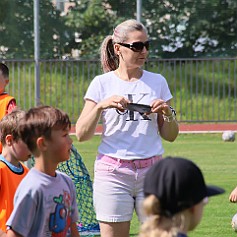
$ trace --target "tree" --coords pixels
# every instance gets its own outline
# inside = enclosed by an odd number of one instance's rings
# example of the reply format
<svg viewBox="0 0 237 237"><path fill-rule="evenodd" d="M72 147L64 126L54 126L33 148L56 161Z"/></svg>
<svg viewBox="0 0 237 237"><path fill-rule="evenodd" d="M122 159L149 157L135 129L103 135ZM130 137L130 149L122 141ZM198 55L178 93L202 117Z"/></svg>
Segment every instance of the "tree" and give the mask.
<svg viewBox="0 0 237 237"><path fill-rule="evenodd" d="M235 57L237 53L237 0L232 0L142 0L142 23L148 28L149 36L151 40L150 57L173 58L204 57ZM78 57L83 58L97 58L99 54L99 49L102 41L106 35L112 35L114 27L121 22L127 19L136 18L136 1L118 0L66 0L74 3L74 7L64 16L57 10L54 7L51 0L40 0L40 50L41 58L59 58L66 54L71 54L72 50L76 50L79 52ZM16 0L12 1L0 0L0 7L5 10L0 12L0 57L17 58L33 58L34 53L33 22L33 0Z"/></svg>
<svg viewBox="0 0 237 237"><path fill-rule="evenodd" d="M1 0L0 3L0 7L1 11L0 16L0 26L2 22L6 19L8 11L9 11L9 5L7 0Z"/></svg>
<svg viewBox="0 0 237 237"><path fill-rule="evenodd" d="M151 54L159 55L164 58L177 57L183 58L186 57L229 56L236 56L237 54L237 3L235 0L185 0L181 1L173 0L162 0L164 1L147 0L144 6L143 17L148 26L152 40L153 46L151 52Z"/></svg>
<svg viewBox="0 0 237 237"><path fill-rule="evenodd" d="M66 23L69 27L74 29L77 34L77 39L73 38L70 42L69 46L74 49L80 49L80 58L94 58L99 55L99 51L100 45L105 36L113 33L112 31L114 24L116 20L116 16L115 12L111 9L110 5L105 2L107 1L99 0L83 0L78 3L76 0L75 5L68 14L67 19L67 23Z"/></svg>
<svg viewBox="0 0 237 237"><path fill-rule="evenodd" d="M10 58L33 58L34 54L34 33L33 24L34 20L33 11L33 0L16 0L14 1L7 1L3 8L8 8L7 17L1 13L0 32L1 35L0 40L0 46L4 46L8 50L4 52L0 56ZM60 57L68 51L70 52L70 49L67 48L67 43L70 37L70 29L65 27L64 18L60 16L60 12L55 9L50 0L40 0L40 10L39 14L40 22L40 54L41 58L56 58Z"/></svg>
<svg viewBox="0 0 237 237"><path fill-rule="evenodd" d="M237 2L233 0L163 0L159 1L155 0L145 0L142 5L142 22L148 29L151 42L150 57L174 58L218 56L236 56L237 40ZM81 57L97 57L100 44L105 36L113 33L112 28L125 19L136 18L136 1L114 0L81 0L72 11L68 14L67 23L69 26L73 26L80 36L81 41L79 43L71 42L71 47L80 49L81 53Z"/></svg>

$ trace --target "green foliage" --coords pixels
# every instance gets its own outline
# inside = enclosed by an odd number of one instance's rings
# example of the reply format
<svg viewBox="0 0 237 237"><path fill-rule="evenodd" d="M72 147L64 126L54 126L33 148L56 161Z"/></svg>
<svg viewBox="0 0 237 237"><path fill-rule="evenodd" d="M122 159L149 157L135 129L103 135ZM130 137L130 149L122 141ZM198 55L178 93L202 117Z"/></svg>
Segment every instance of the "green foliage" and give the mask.
<svg viewBox="0 0 237 237"><path fill-rule="evenodd" d="M150 48L152 56L156 56L158 55L163 58L177 58L200 57L213 57L236 56L237 40L237 20L236 16L237 10L237 2L234 0L214 0L210 1L204 0L188 0L178 1L174 0L166 1L165 0L161 1L148 0L143 6L144 7L143 20L148 23L148 27L154 46Z"/></svg>
<svg viewBox="0 0 237 237"><path fill-rule="evenodd" d="M235 0L212 0L214 1L186 0L182 1L172 0L168 1L164 0L160 1L148 0L142 2L142 22L147 26L152 43L150 52L152 57L173 58L179 57L179 58L211 56L236 56L237 40L236 31L237 33L237 20L236 16L237 8L237 4ZM98 48L103 38L107 35L112 33L112 29L119 23L126 19L132 18L136 18L136 1L112 0L83 0L79 3L75 2L76 6L68 15L68 25L75 25L78 31L81 35L82 42L78 46L82 53L82 57L96 56L97 52L94 47Z"/></svg>
<svg viewBox="0 0 237 237"><path fill-rule="evenodd" d="M8 14L9 8L8 0L1 0L0 3L1 14L0 15L0 27L2 23L6 18ZM4 11L2 10L3 8L4 10Z"/></svg>
<svg viewBox="0 0 237 237"><path fill-rule="evenodd" d="M30 0L16 0L12 1L8 1L4 3L4 8L7 9L7 16L3 15L5 11L1 11L0 16L4 20L0 21L0 46L4 46L8 49L5 53L0 51L0 57L3 58L33 58L34 54L34 23L33 25L34 19L33 13L34 5L34 1ZM40 54L41 58L58 58L67 52L67 43L70 37L70 27L65 28L64 18L60 16L60 12L54 8L50 0L45 0L43 1L39 1L39 13L40 35Z"/></svg>
<svg viewBox="0 0 237 237"><path fill-rule="evenodd" d="M204 57L235 57L237 50L237 4L236 0L185 0L181 1L173 0L163 0L159 1L153 0L142 1L142 21L148 29L150 37L152 41L150 49L150 56L158 58L181 58ZM103 40L107 35L111 35L116 25L127 19L136 18L136 1L114 0L69 0L73 5L66 15L60 13L54 6L51 0L40 0L40 10L39 14L40 22L40 57L44 59L61 58L66 55L71 55L73 50L78 50L80 58L97 58L99 54L98 51ZM33 9L33 0L11 0L13 1L0 0L0 9L4 9L0 14L0 32L1 36L0 41L0 58L33 58L34 54Z"/></svg>
<svg viewBox="0 0 237 237"><path fill-rule="evenodd" d="M93 58L98 57L99 53L100 44L101 44L105 36L112 34L113 25L116 18L116 16L112 10L105 4L103 0L94 0L90 1L86 0L83 0L79 2L81 3L75 2L76 5L67 16L67 25L74 28L75 32L78 32L80 36L80 42L72 41L70 43L70 47L75 49L76 48L80 49L80 56L83 58Z"/></svg>

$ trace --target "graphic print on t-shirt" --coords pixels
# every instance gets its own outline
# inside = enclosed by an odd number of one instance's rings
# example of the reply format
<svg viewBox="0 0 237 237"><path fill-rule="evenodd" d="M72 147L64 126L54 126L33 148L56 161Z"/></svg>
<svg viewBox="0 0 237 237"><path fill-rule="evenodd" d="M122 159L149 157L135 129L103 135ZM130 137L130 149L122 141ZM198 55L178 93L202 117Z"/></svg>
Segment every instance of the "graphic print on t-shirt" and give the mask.
<svg viewBox="0 0 237 237"><path fill-rule="evenodd" d="M120 115L124 115L128 114L128 116L126 120L127 121L138 121L138 119L135 119L135 113L136 113L140 114L142 118L141 120L151 120L148 116L143 113L133 111L129 110L124 110L126 111L122 112L117 109L116 108L116 112ZM149 94L147 93L140 93L140 98L134 103L139 103L139 101L147 95ZM135 94L127 94L127 97L132 104L134 101L133 99L134 95Z"/></svg>
<svg viewBox="0 0 237 237"><path fill-rule="evenodd" d="M56 204L54 213L52 213L50 214L49 225L49 230L52 231L52 237L61 237L66 236L66 234L70 225L71 221L71 197L69 193L65 191L64 190L63 195L61 193L58 197L54 197L53 200Z"/></svg>

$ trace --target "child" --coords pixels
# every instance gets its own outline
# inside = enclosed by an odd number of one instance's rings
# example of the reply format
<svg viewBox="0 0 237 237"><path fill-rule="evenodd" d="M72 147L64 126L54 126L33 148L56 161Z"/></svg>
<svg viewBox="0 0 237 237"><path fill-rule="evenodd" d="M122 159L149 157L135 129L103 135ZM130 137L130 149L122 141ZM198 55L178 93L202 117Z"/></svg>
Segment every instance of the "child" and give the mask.
<svg viewBox="0 0 237 237"><path fill-rule="evenodd" d="M5 87L8 85L9 81L9 70L7 66L5 64L1 63L0 64L0 120L7 114L11 112L16 106L16 102L15 98L9 95L8 94L5 90ZM0 142L0 154L2 150L2 146Z"/></svg>
<svg viewBox="0 0 237 237"><path fill-rule="evenodd" d="M5 115L11 112L16 106L16 102L15 98L9 95L8 94L5 90L5 87L8 85L9 81L9 70L7 66L5 64L1 63L0 64L0 119Z"/></svg>
<svg viewBox="0 0 237 237"><path fill-rule="evenodd" d="M24 178L28 171L27 167L20 163L20 161L25 161L29 159L31 155L25 143L20 139L19 130L19 120L24 116L25 112L21 110L14 110L9 114L5 115L0 122L1 142L3 146L2 154L0 156L0 219L0 228L6 233L6 223L13 209L13 201L15 192L20 182Z"/></svg>
<svg viewBox="0 0 237 237"><path fill-rule="evenodd" d="M146 176L144 184L144 193L146 197L143 204L145 212L149 217L142 225L139 237L152 237L150 236L159 237L159 236L166 237L187 237L187 233L195 228L199 223L202 217L204 205L208 202L208 197L211 196L223 193L225 191L218 187L210 186L206 186L201 170L191 161L183 158L175 157L174 158L168 157L158 162L151 168L149 170Z"/></svg>
<svg viewBox="0 0 237 237"><path fill-rule="evenodd" d="M7 222L8 229L7 236L16 237L22 236L25 237L32 236L36 237L51 236L63 237L65 236L80 237L79 233L77 229L78 213L76 199L76 194L74 185L72 181L67 175L56 170L59 163L68 160L70 156L70 149L72 145L72 140L69 135L71 124L67 114L59 110L49 106L41 106L30 109L20 123L20 135L34 156L35 160L35 166L29 172L25 178L23 179L16 192L14 200L14 209L10 217Z"/></svg>

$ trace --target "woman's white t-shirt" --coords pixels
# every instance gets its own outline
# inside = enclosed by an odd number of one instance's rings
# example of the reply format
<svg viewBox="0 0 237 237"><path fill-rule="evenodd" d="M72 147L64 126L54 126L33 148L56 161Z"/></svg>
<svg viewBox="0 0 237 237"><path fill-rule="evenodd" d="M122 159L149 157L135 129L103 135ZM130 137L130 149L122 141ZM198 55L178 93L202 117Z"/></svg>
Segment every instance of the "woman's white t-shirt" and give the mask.
<svg viewBox="0 0 237 237"><path fill-rule="evenodd" d="M142 159L163 154L164 150L162 145L161 138L158 131L157 118L157 114L153 113L147 116L143 115L139 113L126 110L122 112L114 108L110 108L102 111L102 121L103 125L102 140L98 150L99 153L118 158L127 160ZM119 95L128 98L131 102L136 103L150 105L154 99L161 99L168 102L172 97L166 79L161 75L143 70L143 75L139 80L131 82L125 81L116 76L116 74L112 71L95 77L89 86L84 98L91 100L97 103L114 95Z"/></svg>

